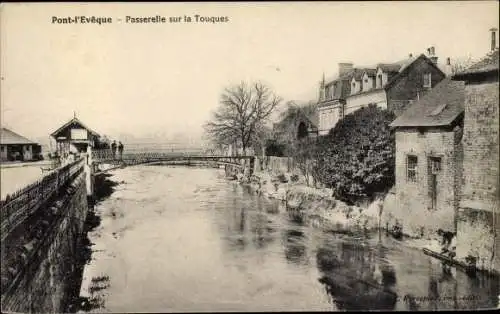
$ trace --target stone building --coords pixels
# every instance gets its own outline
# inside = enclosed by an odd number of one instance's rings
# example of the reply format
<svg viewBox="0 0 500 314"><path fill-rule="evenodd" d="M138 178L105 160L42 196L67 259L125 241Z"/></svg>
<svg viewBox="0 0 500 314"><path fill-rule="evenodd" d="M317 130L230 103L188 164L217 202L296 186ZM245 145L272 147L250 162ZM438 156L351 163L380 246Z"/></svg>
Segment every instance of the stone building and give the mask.
<svg viewBox="0 0 500 314"><path fill-rule="evenodd" d="M318 135L318 130L317 126L318 122L317 108L315 103L311 101L308 105L300 106L293 104L282 114L281 120L278 122L273 124L272 135L272 139L267 142L266 155L270 154L274 156L292 156L296 148L296 144L305 139L316 138Z"/></svg>
<svg viewBox="0 0 500 314"><path fill-rule="evenodd" d="M291 106L284 114L283 118L277 123L273 124L273 131L277 137L282 138L286 137L288 139L295 140L307 137L316 137L318 134L318 130L317 126L318 122L318 116L316 110L316 104L312 103L305 106Z"/></svg>
<svg viewBox="0 0 500 314"><path fill-rule="evenodd" d="M328 82L323 79L320 88L318 107L319 115L319 135L326 135L342 117L370 104L375 104L382 108L391 110L397 115L401 114L413 101L421 97L438 83L446 76L437 63L434 47L430 47L427 56L423 54L416 57L410 54L408 58L394 63L380 63L370 68L354 68L352 63L339 63L338 78Z"/></svg>
<svg viewBox="0 0 500 314"><path fill-rule="evenodd" d="M464 71L455 75L453 79L465 82L465 107L463 144L464 148L462 195L459 206L457 232L457 258L464 258L470 256L476 260L477 265L485 269L500 271L500 216L499 201L500 195L499 146L499 52L493 39L491 52L484 58Z"/></svg>
<svg viewBox="0 0 500 314"><path fill-rule="evenodd" d="M463 125L465 89L465 83L446 78L437 85L427 94L409 108L391 123L391 127L395 130L396 148L395 190L397 211L394 218L399 220L409 234L428 234L440 228L454 232L456 228L456 215L460 194L462 157L463 153L461 142L463 131Z"/></svg>

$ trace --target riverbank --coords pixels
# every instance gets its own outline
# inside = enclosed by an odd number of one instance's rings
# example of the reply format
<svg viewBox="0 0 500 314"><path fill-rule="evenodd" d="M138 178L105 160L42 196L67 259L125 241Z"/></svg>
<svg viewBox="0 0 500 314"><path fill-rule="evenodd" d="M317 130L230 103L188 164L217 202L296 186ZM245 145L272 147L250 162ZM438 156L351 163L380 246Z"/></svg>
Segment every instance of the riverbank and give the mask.
<svg viewBox="0 0 500 314"><path fill-rule="evenodd" d="M84 226L83 239L77 245L77 253L75 266L76 274L74 281L75 285L71 292L70 297L66 306L67 312L71 313L80 312L86 312L100 308L102 301L99 297L95 297L92 293L82 293L81 288L89 286L92 291L98 291L100 283L106 278L94 277L91 278L85 275L85 268L92 260L93 247L94 245L88 235L97 228L101 223L101 217L96 211L96 205L110 196L114 191L116 186L120 184L109 179L112 175L103 173L95 177L95 192L94 199L88 202L89 207Z"/></svg>
<svg viewBox="0 0 500 314"><path fill-rule="evenodd" d="M395 221L390 221L394 216L392 212L394 205L390 195L378 199L363 206L349 205L332 197L332 190L327 188L316 188L308 186L304 177L293 173L273 173L265 171L260 171L248 176L241 172L234 176L238 183L248 186L253 192L271 199L277 199L283 202L288 213L297 220L309 220L315 225L329 232L347 234L362 232L368 233L379 232L389 232ZM406 228L403 233L400 241L406 246L418 249L426 248L435 251L440 251L439 241L428 234L424 236L417 230Z"/></svg>

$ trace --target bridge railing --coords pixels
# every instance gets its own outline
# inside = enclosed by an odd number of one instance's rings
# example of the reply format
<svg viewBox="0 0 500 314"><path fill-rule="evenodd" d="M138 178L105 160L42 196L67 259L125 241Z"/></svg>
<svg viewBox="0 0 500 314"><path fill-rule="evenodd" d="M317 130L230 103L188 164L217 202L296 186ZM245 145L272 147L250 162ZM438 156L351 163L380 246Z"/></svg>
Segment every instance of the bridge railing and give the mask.
<svg viewBox="0 0 500 314"><path fill-rule="evenodd" d="M39 180L27 186L12 194L7 195L5 199L0 201L0 223L1 237L2 242L8 234L34 213L62 187L67 184L84 171L85 157L59 168L54 170L43 177Z"/></svg>
<svg viewBox="0 0 500 314"><path fill-rule="evenodd" d="M118 161L122 160L127 161L146 161L151 160L168 158L185 157L204 156L203 152L199 151L174 151L156 152L134 151L126 151L120 156L118 152L113 155L112 151L108 149L104 149L102 150L92 150L92 156L93 160L97 162L112 161Z"/></svg>

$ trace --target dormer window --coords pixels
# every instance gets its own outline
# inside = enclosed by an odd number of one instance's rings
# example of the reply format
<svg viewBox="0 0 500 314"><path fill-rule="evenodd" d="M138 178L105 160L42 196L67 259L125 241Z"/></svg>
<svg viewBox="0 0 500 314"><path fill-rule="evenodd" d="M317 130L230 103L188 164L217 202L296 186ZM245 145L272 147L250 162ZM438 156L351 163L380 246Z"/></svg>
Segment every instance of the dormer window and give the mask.
<svg viewBox="0 0 500 314"><path fill-rule="evenodd" d="M377 86L378 88L382 88L382 74L378 74L377 79Z"/></svg>
<svg viewBox="0 0 500 314"><path fill-rule="evenodd" d="M424 80L423 85L424 88L431 88L432 86L432 77L430 73L426 73L425 75L424 73L423 80Z"/></svg>

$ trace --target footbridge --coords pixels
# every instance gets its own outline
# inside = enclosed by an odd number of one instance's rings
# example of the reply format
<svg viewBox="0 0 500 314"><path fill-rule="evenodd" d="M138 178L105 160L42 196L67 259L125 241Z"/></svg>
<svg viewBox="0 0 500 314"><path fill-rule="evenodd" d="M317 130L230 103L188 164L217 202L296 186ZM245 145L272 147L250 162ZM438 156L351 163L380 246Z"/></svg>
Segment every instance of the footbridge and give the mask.
<svg viewBox="0 0 500 314"><path fill-rule="evenodd" d="M166 152L141 152L125 153L122 155L117 154L113 155L110 151L92 151L92 161L97 170L101 164L112 165L105 170L98 170L94 173L100 173L121 167L148 164L186 165L199 164L205 164L230 166L242 169L246 167L253 170L254 156L229 156L215 155L208 153L195 152L193 153Z"/></svg>

